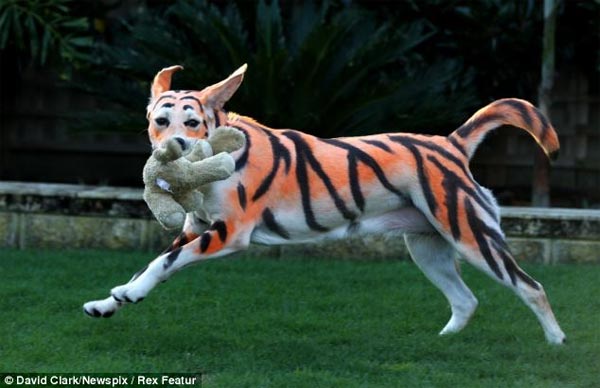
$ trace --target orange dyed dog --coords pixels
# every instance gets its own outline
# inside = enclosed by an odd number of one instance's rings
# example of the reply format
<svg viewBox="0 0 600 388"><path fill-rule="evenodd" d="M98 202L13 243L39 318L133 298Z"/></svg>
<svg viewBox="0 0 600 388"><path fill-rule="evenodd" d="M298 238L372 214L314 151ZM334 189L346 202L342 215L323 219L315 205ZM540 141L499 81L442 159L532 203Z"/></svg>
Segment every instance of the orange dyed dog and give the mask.
<svg viewBox="0 0 600 388"><path fill-rule="evenodd" d="M202 211L188 214L183 232L167 250L134 276L129 283L113 288L110 297L84 304L85 313L97 317L107 317L126 304L140 301L157 285L185 266L245 249L252 242L267 244L283 244L342 238L349 235L395 231L403 234L413 260L448 299L453 314L440 334L457 332L465 326L476 309L477 300L462 280L453 259L456 250L464 259L516 293L536 315L549 343L564 343L565 336L556 321L542 286L519 267L510 252L500 227L498 206L491 192L475 182L469 169L469 161L478 145L489 131L506 124L526 129L548 155L554 155L559 147L557 135L548 120L528 102L516 99L498 100L483 108L447 137L399 133L330 139L323 139L292 130L273 130L247 117L225 112L223 108L242 82L246 66L240 68L225 80L200 91L170 91L171 76L180 66L162 69L155 77L147 110L148 132L154 148L173 136L188 147L198 139L209 138L216 127L225 125L237 128L246 134L246 147L231 154L236 162L235 172L230 178L202 187L205 198Z"/></svg>

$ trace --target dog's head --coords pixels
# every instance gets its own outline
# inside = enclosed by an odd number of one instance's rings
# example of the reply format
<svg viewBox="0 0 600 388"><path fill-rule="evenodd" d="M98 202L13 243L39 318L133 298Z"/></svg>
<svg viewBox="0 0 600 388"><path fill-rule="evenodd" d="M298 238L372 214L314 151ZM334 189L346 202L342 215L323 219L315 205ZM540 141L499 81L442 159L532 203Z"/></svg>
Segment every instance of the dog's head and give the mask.
<svg viewBox="0 0 600 388"><path fill-rule="evenodd" d="M174 91L170 90L172 74L176 71L184 68L180 66L172 66L161 70L155 77L152 84L150 102L147 108L147 118L149 122L148 132L153 148L159 147L166 141L171 138L177 139L184 150L189 147L191 143L198 139L206 138L219 122L219 116L224 105L231 97L241 84L247 66L244 64L227 78L219 83L210 86L200 91Z"/></svg>

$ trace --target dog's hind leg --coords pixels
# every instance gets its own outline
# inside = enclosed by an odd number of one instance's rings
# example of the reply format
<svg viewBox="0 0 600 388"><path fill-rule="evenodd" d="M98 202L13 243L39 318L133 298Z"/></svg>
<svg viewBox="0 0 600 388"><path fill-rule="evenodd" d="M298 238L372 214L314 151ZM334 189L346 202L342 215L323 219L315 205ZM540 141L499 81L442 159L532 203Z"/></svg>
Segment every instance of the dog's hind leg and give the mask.
<svg viewBox="0 0 600 388"><path fill-rule="evenodd" d="M566 337L556 320L545 292L541 284L535 280L519 267L510 252L502 235L490 233L484 238L480 238L479 242L483 247L473 247L468 244L459 244L457 247L462 256L469 262L500 283L513 290L535 314L543 329L546 338L549 343L558 344L564 343ZM483 231L479 230L475 233L485 233L485 227Z"/></svg>
<svg viewBox="0 0 600 388"><path fill-rule="evenodd" d="M454 255L455 249L438 234L430 234L405 234L404 238L412 259L425 275L446 297L451 307L452 315L449 321L439 334L443 335L457 332L464 328L473 314L478 303L476 298L460 277Z"/></svg>
<svg viewBox="0 0 600 388"><path fill-rule="evenodd" d="M439 208L435 213L422 202L417 204L432 224L445 239L470 263L500 283L513 290L536 315L544 331L545 336L548 342L558 344L564 342L565 336L558 324L553 313L542 285L525 273L517 264L509 250L500 226L495 203L488 198L487 192L480 190L475 182L467 181L458 193L441 190L435 194L439 196L438 203L444 203L445 198L451 195L453 207Z"/></svg>

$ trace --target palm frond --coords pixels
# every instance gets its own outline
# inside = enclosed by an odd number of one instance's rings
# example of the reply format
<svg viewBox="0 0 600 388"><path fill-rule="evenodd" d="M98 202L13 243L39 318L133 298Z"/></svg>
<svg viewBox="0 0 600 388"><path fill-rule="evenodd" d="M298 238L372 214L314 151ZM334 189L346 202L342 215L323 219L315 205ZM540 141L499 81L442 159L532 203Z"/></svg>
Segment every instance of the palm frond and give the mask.
<svg viewBox="0 0 600 388"><path fill-rule="evenodd" d="M74 17L70 14L71 0L63 0L33 1L11 0L5 0L0 3L0 51L10 46L22 53L26 53L30 59L39 64L45 64L50 52L59 59L67 62L82 61L87 60L93 41L89 33L89 24L87 19Z"/></svg>
<svg viewBox="0 0 600 388"><path fill-rule="evenodd" d="M284 13L279 2L260 0L251 14L233 3L219 7L213 4L181 0L174 3L161 14L146 12L122 25L116 45L99 47L94 71L97 81L107 76L112 81L91 83L90 91L108 97L109 105L124 111L134 107L130 97L148 94L149 82L157 70L167 65L182 64L188 69L174 77L175 88L200 88L220 80L245 62L250 66L243 85L226 107L255 117L266 124L276 127L292 127L326 137L383 130L436 128L454 118L453 112L462 113L471 101L455 87L463 68L460 63L427 66L418 49L437 32L428 21L421 19L400 25L380 21L374 12L359 6L334 6L327 2L320 4L309 2L290 5ZM128 98L116 97L106 87L119 83L129 85ZM138 112L141 121L130 128L137 131L143 124L143 114ZM428 113L425 118L416 116L423 112Z"/></svg>

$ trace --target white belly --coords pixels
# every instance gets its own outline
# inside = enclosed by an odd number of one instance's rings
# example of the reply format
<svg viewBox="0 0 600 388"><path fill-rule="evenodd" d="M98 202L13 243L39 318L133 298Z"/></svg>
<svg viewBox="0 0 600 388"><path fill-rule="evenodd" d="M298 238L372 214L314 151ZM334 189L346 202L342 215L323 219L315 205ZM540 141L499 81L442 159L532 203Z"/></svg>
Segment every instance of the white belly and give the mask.
<svg viewBox="0 0 600 388"><path fill-rule="evenodd" d="M304 224L304 220L297 217L293 220L274 212L274 215L279 224L288 234L290 238L285 238L264 224L258 225L251 234L251 241L254 243L270 245L289 244L311 242L332 239L340 239L359 234L376 234L393 231L397 233L420 233L433 232L434 228L419 210L411 206L393 210L383 214L373 215L364 215L351 222L347 220L340 225L332 228L325 232L311 230ZM285 220L288 222L282 222L278 219Z"/></svg>

